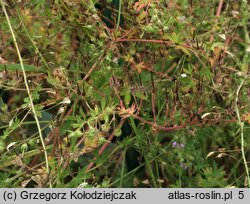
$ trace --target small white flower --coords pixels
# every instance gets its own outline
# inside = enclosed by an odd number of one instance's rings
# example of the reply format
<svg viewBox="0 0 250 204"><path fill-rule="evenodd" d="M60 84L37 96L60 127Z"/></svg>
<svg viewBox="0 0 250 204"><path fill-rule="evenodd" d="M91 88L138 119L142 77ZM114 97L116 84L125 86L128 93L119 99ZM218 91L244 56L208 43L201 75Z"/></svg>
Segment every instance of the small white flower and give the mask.
<svg viewBox="0 0 250 204"><path fill-rule="evenodd" d="M232 11L233 16L234 18L238 16L239 12L237 11Z"/></svg>
<svg viewBox="0 0 250 204"><path fill-rule="evenodd" d="M113 60L113 62L117 64L118 62L118 58L116 56Z"/></svg>
<svg viewBox="0 0 250 204"><path fill-rule="evenodd" d="M180 76L182 77L180 78L184 78L188 76L184 73L183 72Z"/></svg>
<svg viewBox="0 0 250 204"><path fill-rule="evenodd" d="M224 40L226 40L226 35L224 34L219 34L219 38L220 37Z"/></svg>
<svg viewBox="0 0 250 204"><path fill-rule="evenodd" d="M216 158L221 158L227 155L225 153L221 153L219 154L218 154Z"/></svg>
<svg viewBox="0 0 250 204"><path fill-rule="evenodd" d="M49 129L52 131L53 130L53 126L51 125L49 125Z"/></svg>
<svg viewBox="0 0 250 204"><path fill-rule="evenodd" d="M6 148L8 152L9 152L12 147L17 143L15 142L13 142L9 144Z"/></svg>
<svg viewBox="0 0 250 204"><path fill-rule="evenodd" d="M84 188L88 186L88 183L86 182L81 183L78 187L79 188Z"/></svg>
<svg viewBox="0 0 250 204"><path fill-rule="evenodd" d="M67 96L66 99L65 97L61 103L62 104L70 104L71 102L71 101Z"/></svg>
<svg viewBox="0 0 250 204"><path fill-rule="evenodd" d="M211 114L212 113L205 113L201 116L201 120L202 119Z"/></svg>
<svg viewBox="0 0 250 204"><path fill-rule="evenodd" d="M66 108L62 107L58 110L57 115L58 115L64 112L65 109Z"/></svg>
<svg viewBox="0 0 250 204"><path fill-rule="evenodd" d="M208 154L206 157L206 159L214 155L216 153L213 151L209 153Z"/></svg>
<svg viewBox="0 0 250 204"><path fill-rule="evenodd" d="M13 123L13 119L12 118L9 122L9 127L11 127Z"/></svg>

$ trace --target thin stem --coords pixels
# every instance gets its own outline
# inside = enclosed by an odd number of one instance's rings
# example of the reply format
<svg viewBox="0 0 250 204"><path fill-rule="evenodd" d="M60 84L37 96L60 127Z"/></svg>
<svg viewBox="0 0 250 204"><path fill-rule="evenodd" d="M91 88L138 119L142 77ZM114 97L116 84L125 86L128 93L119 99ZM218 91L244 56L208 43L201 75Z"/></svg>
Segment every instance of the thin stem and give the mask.
<svg viewBox="0 0 250 204"><path fill-rule="evenodd" d="M123 180L125 168L126 156L127 147L126 149L125 147L123 154L123 159L122 164L121 175L120 184L120 188L124 187L123 186Z"/></svg>
<svg viewBox="0 0 250 204"><path fill-rule="evenodd" d="M249 52L246 50L248 45L249 45L250 41L249 35L247 27L247 23L249 19L248 10L248 4L243 2L242 1L241 10L243 14L243 19L242 21L243 25L245 45L246 45L245 52L241 66L241 71L245 72L246 74L244 78L241 82L239 86L236 91L235 108L236 114L239 124L240 129L241 147L241 152L243 161L245 168L248 184L249 188L250 186L250 181L248 165L246 159L245 155L245 151L244 146L245 146L244 133L244 125L241 119L238 105L239 97L240 92L244 84L247 79L247 74L250 57Z"/></svg>
<svg viewBox="0 0 250 204"><path fill-rule="evenodd" d="M243 79L236 92L235 107L236 114L238 119L240 129L241 145L241 149L242 157L244 164L245 168L248 181L248 185L250 188L250 180L248 167L245 155L244 144L245 146L244 137L244 129L243 125L244 126L240 116L238 104L239 96L240 91L244 84L246 79Z"/></svg>
<svg viewBox="0 0 250 204"><path fill-rule="evenodd" d="M217 10L216 15L217 18L220 16L223 4L224 0L220 0ZM216 19L215 23L212 29L212 34L210 38L210 43L212 43L214 39L214 33L216 25L218 21L218 19Z"/></svg>
<svg viewBox="0 0 250 204"><path fill-rule="evenodd" d="M107 140L109 140L105 143L104 143L98 152L98 155L102 155L103 153L110 143L110 141L112 141L115 136L114 133L115 135L115 128L112 133L110 135ZM91 162L87 167L85 171L85 173L89 172L91 170L95 163L93 162ZM121 120L119 124L117 126L118 128L122 126L125 121L126 120ZM96 160L96 158L93 159Z"/></svg>
<svg viewBox="0 0 250 204"><path fill-rule="evenodd" d="M119 7L118 16L116 28L117 30L119 28L121 15L121 10L122 0L119 0Z"/></svg>
<svg viewBox="0 0 250 204"><path fill-rule="evenodd" d="M35 108L34 106L32 97L27 80L26 72L25 71L23 61L20 52L15 35L11 25L9 17L5 7L5 3L1 0L2 8L4 12L9 28L11 32L12 37L15 45L18 56L23 74L25 86L26 86L27 93L29 97L30 103L31 108L34 115L35 120L37 125L38 130L40 139L41 141L44 153L46 165L47 174L49 175L50 172L48 158L45 144L43 138L41 129L40 125ZM51 183L50 186L51 188Z"/></svg>

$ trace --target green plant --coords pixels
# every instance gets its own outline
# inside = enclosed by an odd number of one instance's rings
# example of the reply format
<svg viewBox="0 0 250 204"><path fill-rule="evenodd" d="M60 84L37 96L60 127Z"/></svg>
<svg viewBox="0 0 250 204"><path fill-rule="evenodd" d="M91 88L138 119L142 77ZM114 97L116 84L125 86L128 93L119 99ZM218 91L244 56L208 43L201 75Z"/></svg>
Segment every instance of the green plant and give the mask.
<svg viewBox="0 0 250 204"><path fill-rule="evenodd" d="M0 102L0 178L2 187L78 187L220 187L233 186L242 187L249 186L249 123L250 119L249 94L249 38L248 17L249 5L243 1L153 1L149 0L129 1L125 0L103 1L72 1L60 0L55 2L45 1L13 2L8 5L2 2L1 25Z"/></svg>

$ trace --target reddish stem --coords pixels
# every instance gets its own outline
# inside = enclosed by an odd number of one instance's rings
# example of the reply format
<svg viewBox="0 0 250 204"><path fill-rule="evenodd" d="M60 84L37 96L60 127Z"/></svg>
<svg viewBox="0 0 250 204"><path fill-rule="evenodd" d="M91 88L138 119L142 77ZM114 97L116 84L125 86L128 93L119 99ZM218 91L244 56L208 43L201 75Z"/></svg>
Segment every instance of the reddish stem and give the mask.
<svg viewBox="0 0 250 204"><path fill-rule="evenodd" d="M216 15L218 18L220 16L223 4L223 1L225 0L220 0L217 10ZM214 25L212 29L212 34L210 38L210 43L212 43L214 39L214 35L215 27ZM216 25L218 20L216 18L215 25Z"/></svg>
<svg viewBox="0 0 250 204"><path fill-rule="evenodd" d="M115 130L113 130L113 131L110 135L108 139L108 142L104 143L102 147L100 149L98 153L98 155L102 155L102 154L108 146L115 136L115 134L114 136ZM94 162L91 162L88 166L86 170L85 171L86 174L94 165ZM125 121L124 119L122 120L121 120L117 127L121 127ZM96 158L93 159L96 160Z"/></svg>

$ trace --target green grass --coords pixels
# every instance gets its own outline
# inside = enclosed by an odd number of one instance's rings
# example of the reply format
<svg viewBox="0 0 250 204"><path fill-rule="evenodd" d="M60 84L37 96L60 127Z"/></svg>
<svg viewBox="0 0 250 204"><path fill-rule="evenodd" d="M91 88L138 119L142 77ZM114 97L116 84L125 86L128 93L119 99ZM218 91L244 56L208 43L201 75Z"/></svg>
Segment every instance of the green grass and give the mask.
<svg viewBox="0 0 250 204"><path fill-rule="evenodd" d="M0 182L2 187L149 187L249 187L249 165L250 153L248 136L250 132L249 73L250 54L249 49L249 5L243 1L170 1L129 1L125 0L105 1L62 1L52 2L40 1L24 3L19 2L12 8L6 5L7 12L2 12L1 19L0 84ZM39 177L42 182L35 181L33 176Z"/></svg>

